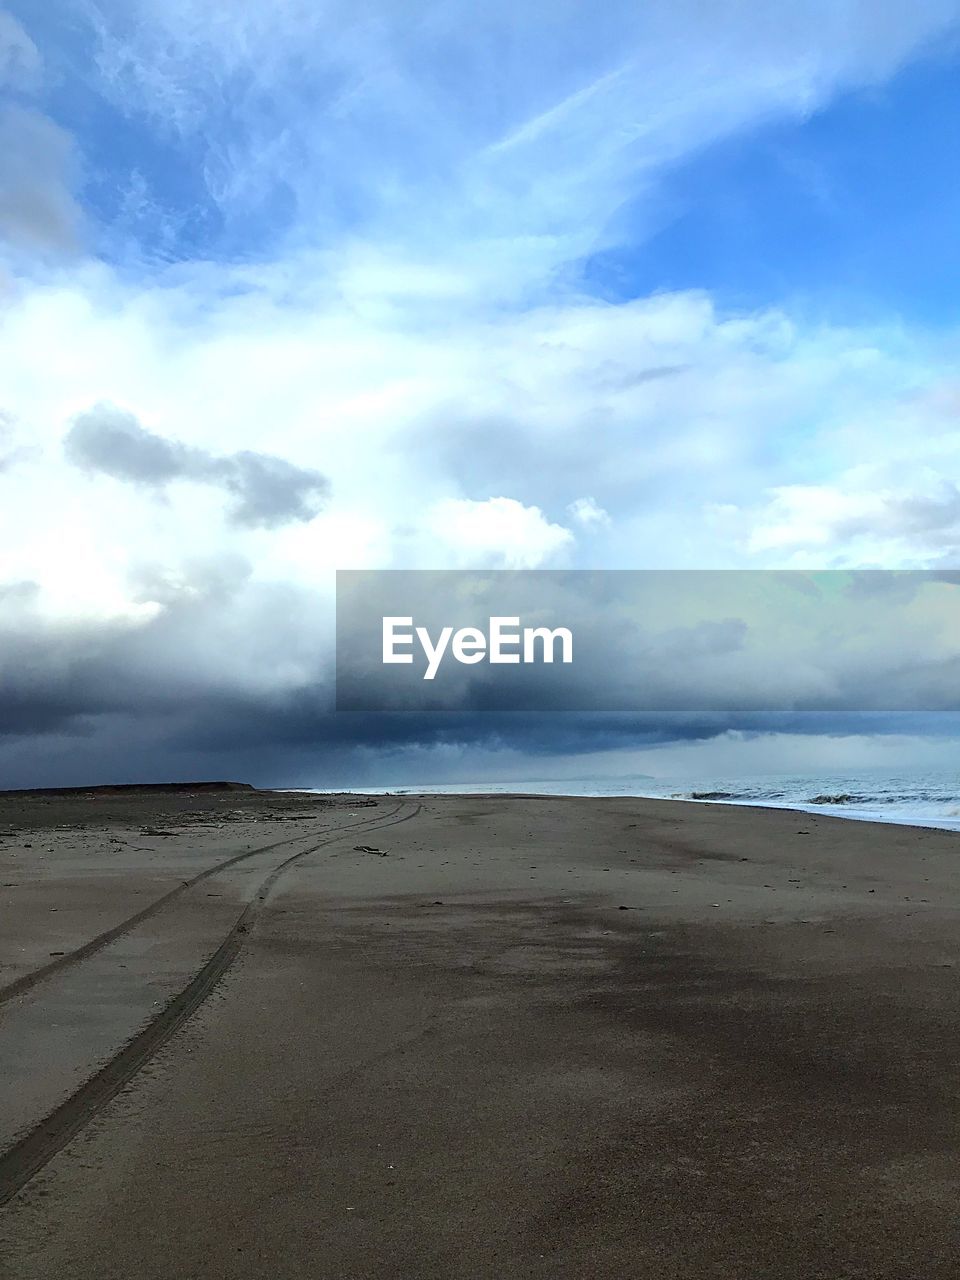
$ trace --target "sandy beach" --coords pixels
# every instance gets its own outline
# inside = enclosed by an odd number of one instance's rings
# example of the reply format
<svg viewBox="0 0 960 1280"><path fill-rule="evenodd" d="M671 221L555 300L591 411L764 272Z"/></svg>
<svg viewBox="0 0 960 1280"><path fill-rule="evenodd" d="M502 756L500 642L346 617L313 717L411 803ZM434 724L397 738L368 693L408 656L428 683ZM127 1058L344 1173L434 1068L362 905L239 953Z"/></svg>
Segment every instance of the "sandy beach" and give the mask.
<svg viewBox="0 0 960 1280"><path fill-rule="evenodd" d="M960 837L952 833L771 810L651 800L484 796L323 796L193 787L1 796L0 802L0 1267L5 1280L207 1278L647 1277L653 1280L955 1278L960 1260L955 1204L960 1173Z"/></svg>

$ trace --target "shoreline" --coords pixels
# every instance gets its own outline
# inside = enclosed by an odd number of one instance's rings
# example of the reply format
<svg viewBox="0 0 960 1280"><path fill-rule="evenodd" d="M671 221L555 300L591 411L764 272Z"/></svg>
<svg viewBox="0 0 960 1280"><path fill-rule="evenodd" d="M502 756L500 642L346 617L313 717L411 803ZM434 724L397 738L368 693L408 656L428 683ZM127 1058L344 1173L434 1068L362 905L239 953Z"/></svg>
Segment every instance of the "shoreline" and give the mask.
<svg viewBox="0 0 960 1280"><path fill-rule="evenodd" d="M770 809L814 816L834 817L857 822L866 822L956 833L960 833L960 817L936 819L913 815L898 816L869 811L843 811L843 805L804 805L800 803L780 804L772 801L700 798L688 796L654 795L637 792L570 792L459 790L441 791L413 787L390 790L379 788L328 789L322 788L277 788L281 793L337 796L348 795L374 796L381 795L441 796L451 798L483 797L487 798L506 797L532 799L611 799L661 801L675 803L765 810Z"/></svg>

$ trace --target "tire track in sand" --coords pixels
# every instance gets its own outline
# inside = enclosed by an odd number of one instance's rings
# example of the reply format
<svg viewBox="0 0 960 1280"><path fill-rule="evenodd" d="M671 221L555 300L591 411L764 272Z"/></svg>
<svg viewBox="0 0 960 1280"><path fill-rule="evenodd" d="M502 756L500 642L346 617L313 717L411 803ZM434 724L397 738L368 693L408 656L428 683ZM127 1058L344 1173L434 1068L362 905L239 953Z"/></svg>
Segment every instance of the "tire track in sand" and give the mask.
<svg viewBox="0 0 960 1280"><path fill-rule="evenodd" d="M238 854L212 865L189 879L183 881L139 911L78 947L36 968L5 985L0 986L0 1007L61 971L88 958L121 937L158 912L176 898L203 881L245 860L287 845L310 839L310 835L299 835L282 839ZM345 830L354 825L360 827L371 819L363 819L360 823L344 825L336 830Z"/></svg>
<svg viewBox="0 0 960 1280"><path fill-rule="evenodd" d="M413 819L422 809L418 802L403 816L397 816L406 805L402 803L384 818L346 825L309 848L293 854L271 870L216 951L181 992L174 996L153 1020L138 1032L123 1048L58 1107L0 1156L0 1206L6 1204L129 1083L141 1068L154 1057L211 992L241 951L245 939L280 876L295 862L343 838L346 832L359 829L376 830Z"/></svg>

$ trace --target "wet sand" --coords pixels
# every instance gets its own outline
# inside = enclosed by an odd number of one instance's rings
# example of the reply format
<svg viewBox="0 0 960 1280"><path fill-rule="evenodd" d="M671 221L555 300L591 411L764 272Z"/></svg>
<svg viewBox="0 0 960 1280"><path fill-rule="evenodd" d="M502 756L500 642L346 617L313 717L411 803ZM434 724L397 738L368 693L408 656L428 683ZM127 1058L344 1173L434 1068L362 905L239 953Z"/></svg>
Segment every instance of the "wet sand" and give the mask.
<svg viewBox="0 0 960 1280"><path fill-rule="evenodd" d="M956 834L777 811L645 800L484 797L323 797L199 790L161 794L0 797L0 1244L0 1275L20 1280L136 1278L596 1277L932 1280L960 1275L960 1236L955 1207L960 1177L960 840Z"/></svg>

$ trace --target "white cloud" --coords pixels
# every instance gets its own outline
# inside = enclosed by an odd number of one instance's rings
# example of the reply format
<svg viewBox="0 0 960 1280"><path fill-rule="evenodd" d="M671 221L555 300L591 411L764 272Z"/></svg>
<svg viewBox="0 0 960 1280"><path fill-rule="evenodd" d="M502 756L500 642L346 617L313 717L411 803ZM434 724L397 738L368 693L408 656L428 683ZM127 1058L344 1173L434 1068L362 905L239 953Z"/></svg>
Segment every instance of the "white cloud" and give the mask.
<svg viewBox="0 0 960 1280"><path fill-rule="evenodd" d="M827 485L793 485L774 488L770 503L763 513L750 538L750 549L760 551L800 546L822 548L830 545L834 540L838 529L849 521L878 521L884 513L884 499L880 494L867 493L851 494Z"/></svg>
<svg viewBox="0 0 960 1280"><path fill-rule="evenodd" d="M260 580L292 581L318 589L333 567L596 564L596 536L578 546L565 524L603 534L603 564L612 567L792 564L798 554L829 564L845 548L853 564L897 552L891 563L935 563L946 553L945 531L932 536L919 526L944 514L941 482L959 473L948 357L899 330L807 329L778 312L725 318L700 293L668 295L612 307L573 298L526 312L489 312L475 302L437 321L430 312L379 307L373 280L303 273L301 297L289 295L287 267L260 271L256 288L224 290L227 273L178 270L153 287L121 282L103 267L79 266L40 287L24 283L0 318L0 378L14 453L0 475L0 539L5 551L4 581L31 578L63 590L63 570L50 529L79 546L111 578L90 599L133 599L125 580L133 565L147 560L174 574L185 556L240 553ZM128 407L148 433L218 456L265 451L330 477L325 511L301 528L274 530L231 526L221 492L196 485L168 485L161 498L71 466L61 449L73 417L105 399ZM888 525L896 496L939 501L926 515L902 506L896 540L870 539L870 522ZM869 452L876 461L870 474L855 469Z"/></svg>
<svg viewBox="0 0 960 1280"><path fill-rule="evenodd" d="M550 522L538 507L526 507L521 503L508 497L493 497L484 501L461 499L447 499L434 504L427 516L426 524L438 547L451 550L459 567L483 568L531 569L547 565L573 544L573 536L566 528Z"/></svg>
<svg viewBox="0 0 960 1280"><path fill-rule="evenodd" d="M610 518L607 512L601 508L591 496L577 499L568 505L567 509L574 521L590 531L610 525Z"/></svg>
<svg viewBox="0 0 960 1280"><path fill-rule="evenodd" d="M864 474L841 477L838 484L784 486L773 490L769 504L760 511L748 544L753 551L790 551L804 557L829 555L834 564L869 563L889 567L917 567L949 561L953 563L960 552L960 490L954 482L916 466L900 476L895 487L873 488Z"/></svg>

